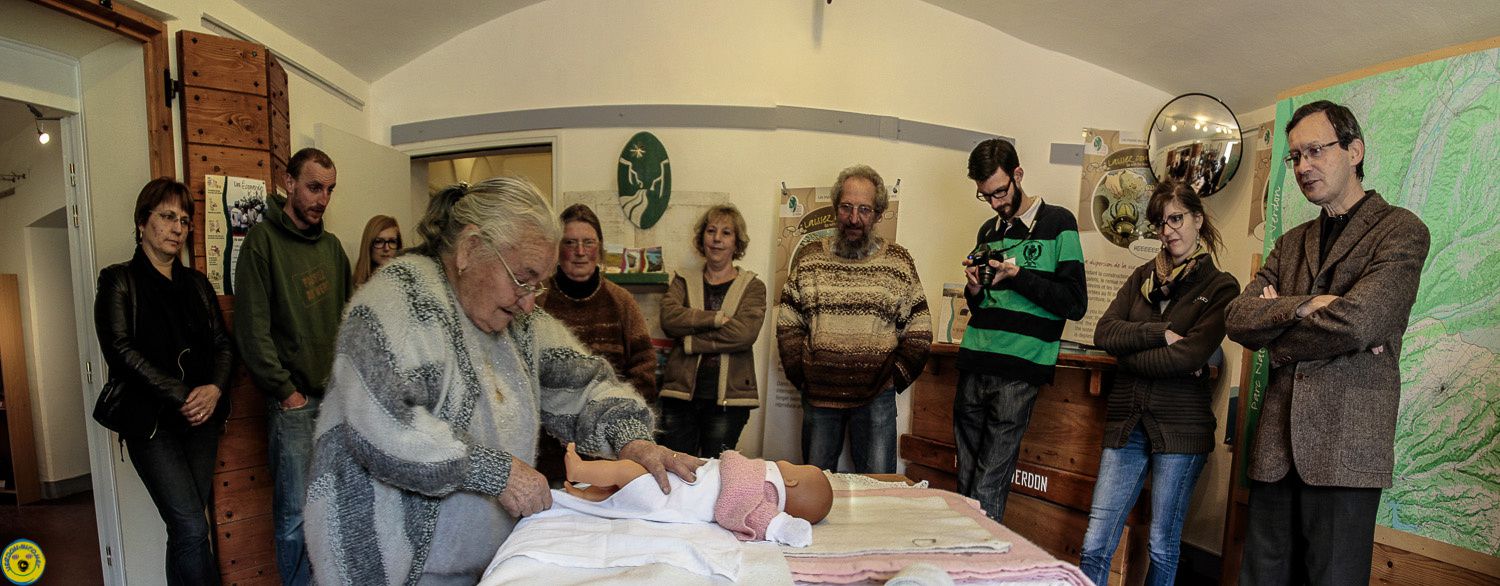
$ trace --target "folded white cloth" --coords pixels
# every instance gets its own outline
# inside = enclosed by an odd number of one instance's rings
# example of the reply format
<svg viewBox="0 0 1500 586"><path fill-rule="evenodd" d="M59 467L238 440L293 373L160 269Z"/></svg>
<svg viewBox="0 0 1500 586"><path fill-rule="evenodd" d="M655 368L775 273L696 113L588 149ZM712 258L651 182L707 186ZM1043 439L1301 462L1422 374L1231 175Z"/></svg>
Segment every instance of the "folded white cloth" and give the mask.
<svg viewBox="0 0 1500 586"><path fill-rule="evenodd" d="M783 553L790 557L838 557L851 555L924 552L931 553L1002 552L1009 550L1011 543L996 538L974 520L957 512L940 496L923 497L873 496L855 490L846 497L835 498L828 517L813 528L812 544L805 548L783 548Z"/></svg>
<svg viewBox="0 0 1500 586"><path fill-rule="evenodd" d="M557 507L522 520L497 552L486 572L487 577L509 559L521 557L562 567L592 569L646 566L652 564L663 564L700 576L720 576L731 581L738 580L741 570L742 545L730 532L711 523L670 524L631 519L604 519Z"/></svg>
<svg viewBox="0 0 1500 586"><path fill-rule="evenodd" d="M947 572L937 565L929 563L913 563L903 569L887 581L885 586L953 586L954 582Z"/></svg>

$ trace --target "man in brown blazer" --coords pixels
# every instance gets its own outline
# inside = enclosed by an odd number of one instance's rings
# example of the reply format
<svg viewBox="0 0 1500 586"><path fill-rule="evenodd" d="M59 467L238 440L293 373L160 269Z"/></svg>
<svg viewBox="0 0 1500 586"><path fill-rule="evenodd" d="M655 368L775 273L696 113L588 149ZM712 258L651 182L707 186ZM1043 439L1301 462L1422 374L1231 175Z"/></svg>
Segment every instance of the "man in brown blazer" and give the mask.
<svg viewBox="0 0 1500 586"><path fill-rule="evenodd" d="M1428 229L1414 213L1392 205L1362 185L1365 146L1357 120L1346 107L1322 100L1300 107L1287 125L1289 152L1286 161L1306 199L1322 208L1320 216L1283 234L1253 280L1228 307L1228 337L1252 350L1267 349L1271 365L1270 379L1250 455L1250 518L1240 582L1245 585L1305 583L1316 584L1367 584L1369 579L1375 519L1382 488L1391 486L1395 426L1400 392L1399 355L1429 244Z"/></svg>

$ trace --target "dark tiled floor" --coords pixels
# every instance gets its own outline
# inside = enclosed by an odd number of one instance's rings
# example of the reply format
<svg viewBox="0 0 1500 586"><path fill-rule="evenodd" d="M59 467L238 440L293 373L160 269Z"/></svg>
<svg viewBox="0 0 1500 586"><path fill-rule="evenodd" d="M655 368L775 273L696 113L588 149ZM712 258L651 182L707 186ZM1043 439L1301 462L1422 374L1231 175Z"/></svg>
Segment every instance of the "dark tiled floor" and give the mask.
<svg viewBox="0 0 1500 586"><path fill-rule="evenodd" d="M0 547L22 538L29 539L37 543L46 559L46 565L39 586L54 585L80 585L103 584L92 491L53 500L46 500L23 506L14 505L14 496L0 494Z"/></svg>

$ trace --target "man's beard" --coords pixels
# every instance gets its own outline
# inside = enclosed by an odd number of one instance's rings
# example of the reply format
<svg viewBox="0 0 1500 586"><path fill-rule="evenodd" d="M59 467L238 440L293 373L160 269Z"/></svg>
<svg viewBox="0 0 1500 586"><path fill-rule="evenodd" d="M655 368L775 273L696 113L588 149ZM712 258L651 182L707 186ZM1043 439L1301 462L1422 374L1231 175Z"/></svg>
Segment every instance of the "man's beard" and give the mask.
<svg viewBox="0 0 1500 586"><path fill-rule="evenodd" d="M1024 198L1024 193L1018 184L1015 188L1008 206L1003 206L996 212L999 217L1001 224L1005 224L1015 217L1020 208Z"/></svg>
<svg viewBox="0 0 1500 586"><path fill-rule="evenodd" d="M867 224L860 229L861 235L852 241L847 237L845 225L840 224L837 230L833 252L840 257L855 259L861 259L869 256L874 250L871 225Z"/></svg>

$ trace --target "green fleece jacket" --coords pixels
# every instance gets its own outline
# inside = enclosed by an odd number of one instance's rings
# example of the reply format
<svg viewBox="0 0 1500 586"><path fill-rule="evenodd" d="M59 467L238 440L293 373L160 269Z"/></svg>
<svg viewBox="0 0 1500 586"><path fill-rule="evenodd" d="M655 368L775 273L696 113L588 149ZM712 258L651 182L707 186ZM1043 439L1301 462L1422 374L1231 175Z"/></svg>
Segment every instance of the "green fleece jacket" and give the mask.
<svg viewBox="0 0 1500 586"><path fill-rule="evenodd" d="M258 388L280 401L297 392L321 398L333 362L334 345L343 307L353 292L350 263L337 237L325 231L322 223L300 231L284 211L286 199L275 194L269 196L266 220L252 228L241 246L234 278L234 335L243 362Z"/></svg>

